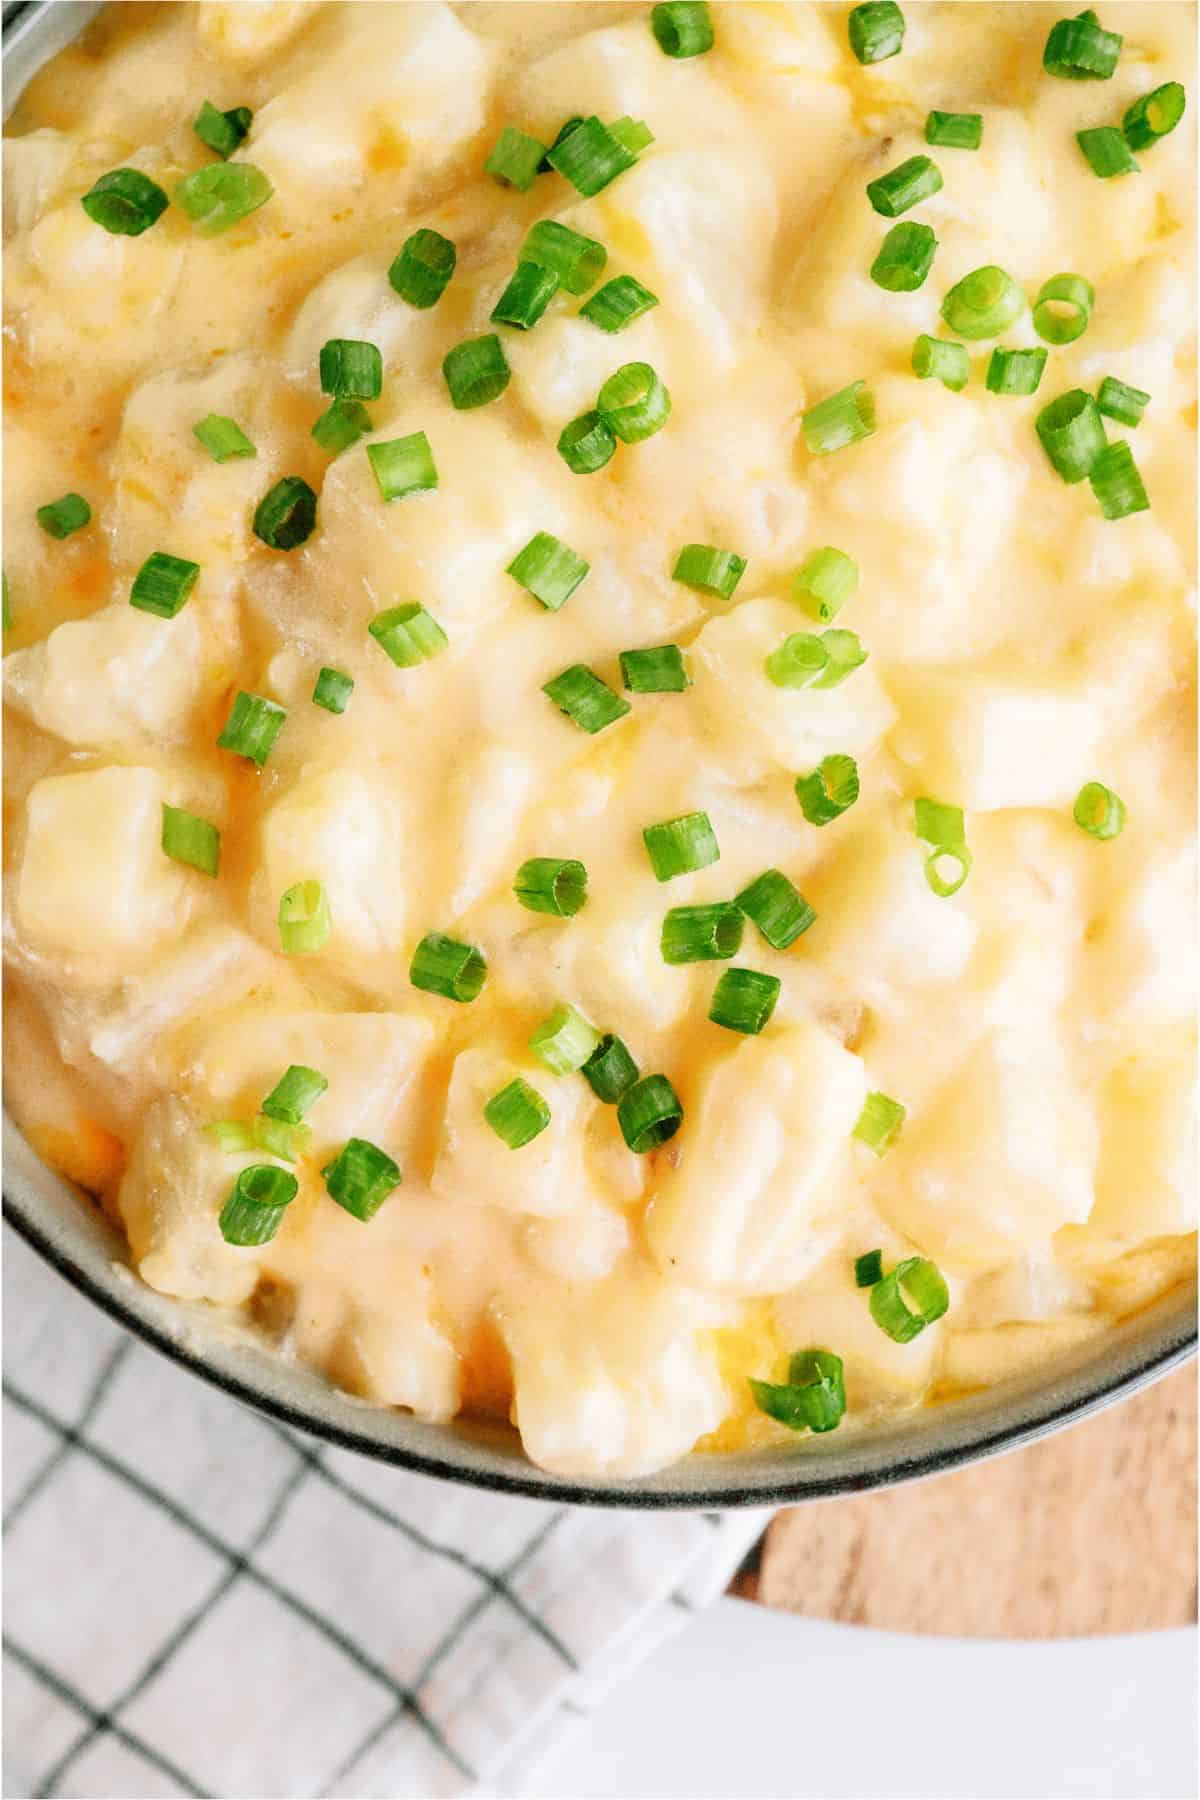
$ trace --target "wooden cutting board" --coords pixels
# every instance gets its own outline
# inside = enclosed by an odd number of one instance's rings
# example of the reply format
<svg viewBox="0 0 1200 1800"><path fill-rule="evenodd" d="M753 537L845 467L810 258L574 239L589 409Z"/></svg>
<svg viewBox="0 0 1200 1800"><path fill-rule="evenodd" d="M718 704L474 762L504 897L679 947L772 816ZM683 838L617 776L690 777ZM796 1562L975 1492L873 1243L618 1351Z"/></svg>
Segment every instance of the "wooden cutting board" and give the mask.
<svg viewBox="0 0 1200 1800"><path fill-rule="evenodd" d="M811 1504L779 1513L733 1591L766 1604L817 1618L907 1633L1034 1638L1129 1632L1191 1624L1197 1617L1197 1393L1195 1364L1190 1364L1133 1398L1045 1441L968 1469L883 1492Z"/></svg>

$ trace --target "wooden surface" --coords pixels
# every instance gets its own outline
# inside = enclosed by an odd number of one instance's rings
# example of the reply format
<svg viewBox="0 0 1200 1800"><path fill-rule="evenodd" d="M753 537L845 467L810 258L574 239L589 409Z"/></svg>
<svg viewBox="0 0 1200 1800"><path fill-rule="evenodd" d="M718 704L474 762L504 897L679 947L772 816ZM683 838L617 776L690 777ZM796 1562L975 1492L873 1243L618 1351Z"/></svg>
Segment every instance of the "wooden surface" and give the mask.
<svg viewBox="0 0 1200 1800"><path fill-rule="evenodd" d="M965 1470L876 1494L817 1503L780 1513L767 1531L758 1572L742 1574L734 1590L764 1603L814 1617L896 1631L968 1636L1035 1638L1135 1631L1188 1624L1196 1620L1197 1395L1194 1363L1141 1394L1043 1442Z"/></svg>

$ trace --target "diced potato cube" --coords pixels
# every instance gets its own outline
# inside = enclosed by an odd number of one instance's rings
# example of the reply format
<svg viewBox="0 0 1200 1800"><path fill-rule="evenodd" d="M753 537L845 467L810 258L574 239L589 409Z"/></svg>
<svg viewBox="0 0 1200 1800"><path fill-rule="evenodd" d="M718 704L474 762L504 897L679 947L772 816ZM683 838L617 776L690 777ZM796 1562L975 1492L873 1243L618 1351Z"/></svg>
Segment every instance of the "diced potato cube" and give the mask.
<svg viewBox="0 0 1200 1800"><path fill-rule="evenodd" d="M278 945L278 906L284 892L297 883L315 879L324 885L333 917L329 952L399 950L403 939L406 910L406 892L402 824L394 786L380 773L343 766L308 771L268 809L261 828L262 858L254 883L254 903L263 939Z"/></svg>
<svg viewBox="0 0 1200 1800"><path fill-rule="evenodd" d="M792 1351L811 1348L829 1349L842 1358L849 1414L883 1403L901 1404L918 1401L934 1377L947 1319L935 1321L906 1344L896 1343L878 1326L870 1312L868 1291L855 1288L847 1266L838 1287L802 1287L776 1301L775 1315L780 1336Z"/></svg>
<svg viewBox="0 0 1200 1800"><path fill-rule="evenodd" d="M174 620L164 620L141 611L120 600L86 618L62 623L40 642L5 656L3 667L5 701L28 715L40 728L75 746L132 748L177 741L187 733L201 675L200 630L195 612L188 607Z"/></svg>
<svg viewBox="0 0 1200 1800"><path fill-rule="evenodd" d="M1187 1027L1157 1034L1147 1045L1137 1047L1113 1070L1104 1086L1101 1107L1101 1147L1092 1224L1132 1241L1194 1231L1198 1220L1195 1136L1195 1050L1192 1032Z"/></svg>
<svg viewBox="0 0 1200 1800"><path fill-rule="evenodd" d="M442 1131L431 1183L435 1195L547 1218L584 1206L594 1191L584 1160L584 1131L588 1115L599 1105L581 1078L557 1076L531 1059L512 1062L497 1051L474 1046L456 1055L447 1096ZM549 1124L525 1146L511 1150L483 1116L486 1104L519 1074L546 1100L552 1114Z"/></svg>

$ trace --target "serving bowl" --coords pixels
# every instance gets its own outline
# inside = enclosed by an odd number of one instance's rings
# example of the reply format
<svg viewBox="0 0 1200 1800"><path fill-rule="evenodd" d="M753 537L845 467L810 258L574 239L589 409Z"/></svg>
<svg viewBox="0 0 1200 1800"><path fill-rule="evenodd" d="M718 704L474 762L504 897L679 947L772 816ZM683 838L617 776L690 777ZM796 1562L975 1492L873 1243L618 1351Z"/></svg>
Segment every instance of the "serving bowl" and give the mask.
<svg viewBox="0 0 1200 1800"><path fill-rule="evenodd" d="M512 1430L470 1422L436 1425L364 1403L269 1349L249 1332L210 1308L187 1305L156 1293L133 1275L124 1239L97 1209L41 1161L8 1119L4 1127L5 1215L22 1236L82 1292L144 1340L227 1392L292 1426L381 1460L474 1485L564 1502L630 1507L716 1507L789 1503L882 1486L949 1469L1025 1443L1075 1421L1163 1375L1195 1349L1195 1292L1176 1290L1147 1310L1033 1374L1024 1374L984 1393L770 1452L692 1456L650 1478L594 1485L546 1473L531 1466ZM27 0L4 6L5 86L8 107L41 63L66 45L100 8L77 0Z"/></svg>

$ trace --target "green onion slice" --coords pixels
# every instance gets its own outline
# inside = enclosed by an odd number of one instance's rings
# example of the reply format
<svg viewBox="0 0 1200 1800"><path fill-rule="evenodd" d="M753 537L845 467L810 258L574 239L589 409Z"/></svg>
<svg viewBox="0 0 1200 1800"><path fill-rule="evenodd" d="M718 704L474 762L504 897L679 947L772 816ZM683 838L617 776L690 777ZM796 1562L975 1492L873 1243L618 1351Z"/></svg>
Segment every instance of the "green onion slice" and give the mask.
<svg viewBox="0 0 1200 1800"><path fill-rule="evenodd" d="M112 234L138 236L154 224L168 206L168 196L161 186L138 169L120 168L101 176L81 201L84 210L93 221Z"/></svg>
<svg viewBox="0 0 1200 1800"><path fill-rule="evenodd" d="M928 113L925 129L925 141L932 146L976 150L981 146L983 131L982 115L977 113L955 113L932 110Z"/></svg>
<svg viewBox="0 0 1200 1800"><path fill-rule="evenodd" d="M680 965L698 961L728 960L740 949L744 928L744 914L733 902L675 907L666 914L663 922L660 947L663 961L671 965Z"/></svg>
<svg viewBox="0 0 1200 1800"><path fill-rule="evenodd" d="M860 789L858 769L854 758L844 754L834 754L824 758L815 770L796 779L795 790L806 820L815 826L824 826L846 812L858 800Z"/></svg>
<svg viewBox="0 0 1200 1800"><path fill-rule="evenodd" d="M193 131L206 145L225 160L239 147L249 133L253 115L249 108L239 107L223 112L206 99L193 123Z"/></svg>
<svg viewBox="0 0 1200 1800"><path fill-rule="evenodd" d="M577 1009L568 1004L560 1004L535 1029L529 1039L529 1050L552 1072L561 1074L579 1071L601 1045L601 1035Z"/></svg>
<svg viewBox="0 0 1200 1800"><path fill-rule="evenodd" d="M849 15L848 30L850 46L860 64L869 65L895 56L902 48L905 32L905 20L900 8L893 0L870 0L853 8Z"/></svg>
<svg viewBox="0 0 1200 1800"><path fill-rule="evenodd" d="M1122 440L1106 446L1096 457L1089 471L1089 479L1105 520L1116 520L1150 509L1150 501L1129 444Z"/></svg>
<svg viewBox="0 0 1200 1800"><path fill-rule="evenodd" d="M282 951L287 955L308 954L320 950L328 940L332 931L332 915L327 892L320 881L309 879L296 884L286 890L280 899L278 921Z"/></svg>
<svg viewBox="0 0 1200 1800"><path fill-rule="evenodd" d="M223 1152L229 1154L240 1154L250 1152L257 1147L253 1127L241 1121L213 1121L203 1127L204 1133Z"/></svg>
<svg viewBox="0 0 1200 1800"><path fill-rule="evenodd" d="M1005 395L1030 396L1038 390L1045 367L1048 353L1044 348L1005 349L998 346L993 349L989 361L986 381L989 392Z"/></svg>
<svg viewBox="0 0 1200 1800"><path fill-rule="evenodd" d="M311 1147L312 1135L310 1128L301 1124L291 1125L261 1114L256 1119L252 1128L253 1146L285 1161L294 1162L307 1154Z"/></svg>
<svg viewBox="0 0 1200 1800"><path fill-rule="evenodd" d="M574 664L544 685L542 690L558 709L588 734L595 734L630 712L630 704L617 694L585 665Z"/></svg>
<svg viewBox="0 0 1200 1800"><path fill-rule="evenodd" d="M921 334L915 339L911 361L913 372L921 379L936 378L951 391L961 391L968 384L970 369L969 356L965 346Z"/></svg>
<svg viewBox="0 0 1200 1800"><path fill-rule="evenodd" d="M455 271L457 255L454 243L432 228L421 228L409 236L389 268L388 279L393 290L410 305L423 310L433 307L442 296Z"/></svg>
<svg viewBox="0 0 1200 1800"><path fill-rule="evenodd" d="M638 693L684 692L691 683L680 647L674 643L662 646L621 652L619 658L624 689Z"/></svg>
<svg viewBox="0 0 1200 1800"><path fill-rule="evenodd" d="M779 997L781 983L778 977L735 965L723 972L715 986L708 1017L712 1023L745 1035L759 1035L772 1016Z"/></svg>
<svg viewBox="0 0 1200 1800"><path fill-rule="evenodd" d="M608 185L620 174L636 163L638 157L593 114L577 125L547 153L547 159L553 169L565 177L582 196L591 197Z"/></svg>
<svg viewBox="0 0 1200 1800"><path fill-rule="evenodd" d="M438 475L426 433L419 431L403 438L367 445L367 455L383 500L390 501L416 492L437 489Z"/></svg>
<svg viewBox="0 0 1200 1800"><path fill-rule="evenodd" d="M492 1097L484 1107L484 1117L491 1128L510 1149L519 1149L537 1137L550 1123L551 1111L543 1096L519 1076Z"/></svg>
<svg viewBox="0 0 1200 1800"><path fill-rule="evenodd" d="M792 597L814 618L823 622L831 621L856 592L859 581L858 564L842 550L826 546L811 552L792 579Z"/></svg>
<svg viewBox="0 0 1200 1800"><path fill-rule="evenodd" d="M679 552L672 574L674 580L723 600L731 599L747 566L746 559L734 552L703 544L686 544Z"/></svg>
<svg viewBox="0 0 1200 1800"><path fill-rule="evenodd" d="M720 851L714 830L706 811L697 811L646 827L641 834L656 878L660 883L711 865L720 859Z"/></svg>
<svg viewBox="0 0 1200 1800"><path fill-rule="evenodd" d="M970 341L1000 336L1025 312L1027 303L1024 291L1003 269L995 265L985 265L971 272L949 290L942 303L941 316L952 332Z"/></svg>
<svg viewBox="0 0 1200 1800"><path fill-rule="evenodd" d="M1095 175L1104 180L1139 171L1140 167L1133 155L1125 138L1119 128L1106 126L1081 130L1076 133L1076 140L1083 155Z"/></svg>
<svg viewBox="0 0 1200 1800"><path fill-rule="evenodd" d="M764 665L767 676L775 686L790 689L801 689L815 685L827 667L829 658L827 649L820 636L809 633L797 633L791 635L775 650L768 655Z"/></svg>
<svg viewBox="0 0 1200 1800"><path fill-rule="evenodd" d="M440 933L429 933L418 943L410 967L410 982L417 988L464 1004L473 1002L482 990L487 974L487 962L481 950Z"/></svg>
<svg viewBox="0 0 1200 1800"><path fill-rule="evenodd" d="M553 143L539 165L539 173L545 173L554 172L550 156L552 151L558 148L571 134L575 130L585 122L583 115L573 115L564 121L555 136Z"/></svg>
<svg viewBox="0 0 1200 1800"><path fill-rule="evenodd" d="M189 812L163 803L162 807L161 846L166 855L215 878L218 874L220 851L220 833L217 827Z"/></svg>
<svg viewBox="0 0 1200 1800"><path fill-rule="evenodd" d="M651 23L654 36L663 53L674 59L684 59L705 53L713 47L714 37L710 8L706 0L666 0L652 8Z"/></svg>
<svg viewBox="0 0 1200 1800"><path fill-rule="evenodd" d="M897 1137L906 1117L906 1107L878 1090L868 1094L852 1134L859 1141L865 1144L878 1156L882 1156Z"/></svg>
<svg viewBox="0 0 1200 1800"><path fill-rule="evenodd" d="M820 633L820 641L826 656L825 664L811 685L819 690L837 687L869 658L856 633L841 629L833 629Z"/></svg>
<svg viewBox="0 0 1200 1800"><path fill-rule="evenodd" d="M549 532L539 532L524 547L507 567L506 572L548 610L559 610L577 589L589 572L589 562Z"/></svg>
<svg viewBox="0 0 1200 1800"><path fill-rule="evenodd" d="M328 1081L320 1072L303 1065L290 1065L275 1086L262 1102L261 1111L267 1116L290 1125L299 1125L311 1107L328 1088Z"/></svg>
<svg viewBox="0 0 1200 1800"><path fill-rule="evenodd" d="M186 177L175 187L174 198L202 236L215 236L233 227L266 203L273 193L272 184L262 171L249 163L212 163Z"/></svg>
<svg viewBox="0 0 1200 1800"><path fill-rule="evenodd" d="M311 697L315 704L332 713L339 715L345 712L354 688L353 678L341 671L330 667L323 667L320 671Z"/></svg>
<svg viewBox="0 0 1200 1800"><path fill-rule="evenodd" d="M521 261L518 265L490 315L492 322L505 324L519 330L529 330L540 320L559 287L559 278L554 270L531 261Z"/></svg>
<svg viewBox="0 0 1200 1800"><path fill-rule="evenodd" d="M459 410L470 410L492 402L505 391L511 378L511 371L498 336L493 333L465 341L452 349L443 360L442 370L454 407Z"/></svg>
<svg viewBox="0 0 1200 1800"><path fill-rule="evenodd" d="M442 628L422 604L412 602L402 604L375 615L369 622L368 631L397 668L409 668L431 659L447 647L448 639Z"/></svg>
<svg viewBox="0 0 1200 1800"><path fill-rule="evenodd" d="M683 1108L667 1076L656 1074L639 1079L625 1091L618 1102L618 1121L626 1143L631 1151L642 1154L652 1151L673 1137L679 1129L683 1118Z"/></svg>
<svg viewBox="0 0 1200 1800"><path fill-rule="evenodd" d="M778 869L768 869L735 897L734 904L750 919L764 939L776 950L785 950L815 923L817 914L790 880Z"/></svg>
<svg viewBox="0 0 1200 1800"><path fill-rule="evenodd" d="M631 275L626 274L613 278L603 285L580 309L580 315L611 335L620 332L649 310L659 304L658 297Z"/></svg>
<svg viewBox="0 0 1200 1800"><path fill-rule="evenodd" d="M548 148L534 137L512 126L505 126L483 167L501 184L524 193L532 186Z"/></svg>
<svg viewBox="0 0 1200 1800"><path fill-rule="evenodd" d="M357 400L335 399L324 413L320 415L312 427L311 434L315 441L330 454L336 456L351 446L372 429L372 421L365 407Z"/></svg>
<svg viewBox="0 0 1200 1800"><path fill-rule="evenodd" d="M1130 149L1134 151L1145 150L1174 130L1182 118L1185 110L1186 98L1183 85L1175 80L1162 85L1133 103L1125 112L1122 123L1123 134Z"/></svg>
<svg viewBox="0 0 1200 1800"><path fill-rule="evenodd" d="M1043 66L1047 73L1060 79L1081 80L1109 79L1114 73L1123 43L1122 35L1102 29L1095 11L1087 10L1072 18L1058 21L1050 31L1043 51Z"/></svg>
<svg viewBox="0 0 1200 1800"><path fill-rule="evenodd" d="M527 910L560 917L572 917L581 910L587 899L588 878L585 864L575 859L532 858L522 864L514 876L513 893Z"/></svg>
<svg viewBox="0 0 1200 1800"><path fill-rule="evenodd" d="M1073 816L1077 825L1091 836L1101 841L1107 841L1119 835L1125 824L1127 815L1124 803L1114 791L1098 781L1090 781L1082 787L1074 803Z"/></svg>
<svg viewBox="0 0 1200 1800"><path fill-rule="evenodd" d="M609 1032L602 1037L597 1047L582 1067L581 1072L599 1099L606 1104L616 1104L638 1078L638 1068L623 1041Z"/></svg>
<svg viewBox="0 0 1200 1800"><path fill-rule="evenodd" d="M967 879L973 860L966 844L964 818L962 808L919 797L914 803L914 824L916 837L930 847L924 868L928 885L938 897L950 897L957 893Z"/></svg>
<svg viewBox="0 0 1200 1800"><path fill-rule="evenodd" d="M671 413L671 402L669 392L650 364L634 362L621 366L602 385L597 402L597 411L612 432L626 444L645 440L663 427Z"/></svg>
<svg viewBox="0 0 1200 1800"><path fill-rule="evenodd" d="M401 1182L401 1173L395 1161L381 1149L366 1140L352 1137L322 1172L328 1194L340 1206L360 1221L367 1222L376 1214L384 1201Z"/></svg>
<svg viewBox="0 0 1200 1800"><path fill-rule="evenodd" d="M322 347L319 354L319 377L322 391L336 398L367 400L379 398L382 391L383 369L381 353L376 345L367 341L348 339L330 339Z"/></svg>
<svg viewBox="0 0 1200 1800"><path fill-rule="evenodd" d="M878 1248L863 1254L856 1258L854 1266L856 1288L868 1288L874 1286L882 1277L882 1250Z"/></svg>
<svg viewBox="0 0 1200 1800"><path fill-rule="evenodd" d="M77 493L71 492L53 502L44 504L37 509L36 515L39 526L50 536L61 541L90 522L92 515L90 506L86 499Z"/></svg>
<svg viewBox="0 0 1200 1800"><path fill-rule="evenodd" d="M264 765L287 716L285 709L272 701L240 690L236 697L225 725L217 741L218 746L253 761L259 767Z"/></svg>
<svg viewBox="0 0 1200 1800"><path fill-rule="evenodd" d="M243 1169L238 1175L219 1217L219 1227L226 1242L239 1247L251 1247L266 1243L275 1236L287 1208L299 1190L295 1175L272 1164L256 1164Z"/></svg>
<svg viewBox="0 0 1200 1800"><path fill-rule="evenodd" d="M1101 383L1097 397L1098 408L1101 413L1129 427L1135 427L1140 424L1143 413L1151 398L1149 393L1126 384L1113 377L1105 377Z"/></svg>
<svg viewBox="0 0 1200 1800"><path fill-rule="evenodd" d="M222 464L232 459L257 457L256 447L236 422L225 416L209 414L193 425L193 433L214 461Z"/></svg>
<svg viewBox="0 0 1200 1800"><path fill-rule="evenodd" d="M888 1337L898 1343L908 1343L949 1309L949 1295L947 1285L936 1265L924 1258L914 1257L903 1261L870 1288L869 1303L871 1316ZM914 1303L911 1310L906 1300Z"/></svg>
<svg viewBox="0 0 1200 1800"><path fill-rule="evenodd" d="M315 529L317 516L317 497L310 485L297 475L283 478L272 487L259 503L254 514L253 529L256 536L270 548L289 552L305 543Z"/></svg>
<svg viewBox="0 0 1200 1800"><path fill-rule="evenodd" d="M842 1360L830 1351L815 1348L796 1353L791 1360L787 1384L773 1384L750 1378L749 1384L758 1409L791 1430L822 1432L834 1429L846 1412L846 1401Z"/></svg>
<svg viewBox="0 0 1200 1800"><path fill-rule="evenodd" d="M822 455L833 453L872 435L876 428L874 395L860 380L817 403L802 415L801 426L806 445L811 454Z"/></svg>
<svg viewBox="0 0 1200 1800"><path fill-rule="evenodd" d="M537 221L529 230L520 250L520 262L534 264L554 273L564 290L575 296L583 294L595 283L607 262L607 250L603 244L554 219Z"/></svg>
<svg viewBox="0 0 1200 1800"><path fill-rule="evenodd" d="M616 440L614 433L597 410L593 410L580 416L565 427L558 440L557 449L572 472L579 474L595 472L607 464L615 452Z"/></svg>
<svg viewBox="0 0 1200 1800"><path fill-rule="evenodd" d="M1040 337L1047 343L1061 345L1074 341L1086 330L1095 300L1095 291L1090 282L1077 274L1063 273L1052 277L1043 284L1037 296L1032 315L1034 327Z"/></svg>
<svg viewBox="0 0 1200 1800"><path fill-rule="evenodd" d="M1068 391L1051 402L1037 415L1036 428L1039 439L1052 465L1066 483L1074 483L1084 479L1105 447L1106 441L1103 423L1095 399L1080 388Z"/></svg>
<svg viewBox="0 0 1200 1800"><path fill-rule="evenodd" d="M870 270L871 279L884 290L895 292L917 291L923 284L931 269L938 241L930 226L906 221L892 227L885 237Z"/></svg>
<svg viewBox="0 0 1200 1800"><path fill-rule="evenodd" d="M885 217L896 218L942 189L943 181L940 171L929 157L917 154L882 176L868 183L866 191L871 204L875 211Z"/></svg>
<svg viewBox="0 0 1200 1800"><path fill-rule="evenodd" d="M178 614L195 588L200 572L200 564L162 552L154 552L143 564L135 577L130 594L130 605L164 618L173 618Z"/></svg>

